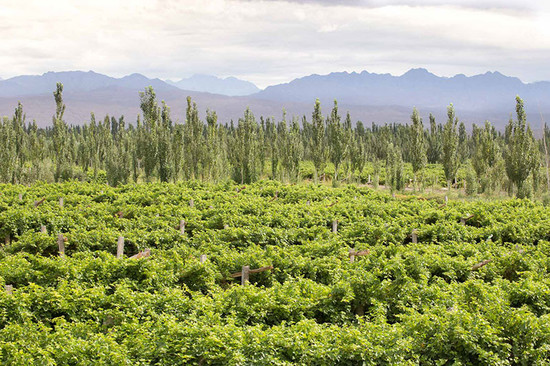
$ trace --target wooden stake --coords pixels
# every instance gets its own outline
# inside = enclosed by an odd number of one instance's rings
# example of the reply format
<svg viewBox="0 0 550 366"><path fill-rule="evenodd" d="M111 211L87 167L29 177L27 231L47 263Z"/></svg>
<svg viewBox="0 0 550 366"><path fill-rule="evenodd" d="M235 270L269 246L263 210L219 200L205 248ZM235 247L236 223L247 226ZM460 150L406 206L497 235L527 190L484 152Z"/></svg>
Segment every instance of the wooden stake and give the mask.
<svg viewBox="0 0 550 366"><path fill-rule="evenodd" d="M20 202L21 200L22 202L23 197L22 199L22 195L20 192L18 196Z"/></svg>
<svg viewBox="0 0 550 366"><path fill-rule="evenodd" d="M229 229L229 226L227 224L224 224L224 229L227 229L225 230Z"/></svg>
<svg viewBox="0 0 550 366"><path fill-rule="evenodd" d="M13 285L5 285L5 290L8 295L12 295L13 293Z"/></svg>
<svg viewBox="0 0 550 366"><path fill-rule="evenodd" d="M308 206L312 205L311 204L310 200L308 200L307 203Z"/></svg>
<svg viewBox="0 0 550 366"><path fill-rule="evenodd" d="M190 207L194 207L194 200L192 199L190 199L189 204Z"/></svg>
<svg viewBox="0 0 550 366"><path fill-rule="evenodd" d="M207 259L207 255L203 254L201 255L200 256L200 263L205 263L206 259Z"/></svg>
<svg viewBox="0 0 550 366"><path fill-rule="evenodd" d="M61 257L64 257L65 253L65 239L63 235L64 234L60 234L62 233L58 234L58 243L59 253Z"/></svg>
<svg viewBox="0 0 550 366"><path fill-rule="evenodd" d="M332 227L332 229L333 233L337 233L338 229L338 220L333 220Z"/></svg>
<svg viewBox="0 0 550 366"><path fill-rule="evenodd" d="M418 239L416 229L413 229L412 234L411 232L412 239L412 243L416 244Z"/></svg>
<svg viewBox="0 0 550 366"><path fill-rule="evenodd" d="M64 206L64 201L63 197L60 197L59 200L59 206L62 207Z"/></svg>
<svg viewBox="0 0 550 366"><path fill-rule="evenodd" d="M119 259L123 257L124 251L124 238L123 236L119 236L118 238L117 245L117 259Z"/></svg>
<svg viewBox="0 0 550 366"><path fill-rule="evenodd" d="M353 263L355 259L355 255L356 251L353 249L349 249L349 257L350 263Z"/></svg>
<svg viewBox="0 0 550 366"><path fill-rule="evenodd" d="M181 235L184 235L185 233L185 224L186 224L184 220L180 220L180 224L179 226Z"/></svg>
<svg viewBox="0 0 550 366"><path fill-rule="evenodd" d="M45 225L41 225L40 232L44 234L47 234L47 229Z"/></svg>
<svg viewBox="0 0 550 366"><path fill-rule="evenodd" d="M445 199L445 203L447 206L448 202L448 197L446 194Z"/></svg>
<svg viewBox="0 0 550 366"><path fill-rule="evenodd" d="M241 276L241 285L245 285L249 282L249 278L250 268L249 266L244 266L242 267Z"/></svg>

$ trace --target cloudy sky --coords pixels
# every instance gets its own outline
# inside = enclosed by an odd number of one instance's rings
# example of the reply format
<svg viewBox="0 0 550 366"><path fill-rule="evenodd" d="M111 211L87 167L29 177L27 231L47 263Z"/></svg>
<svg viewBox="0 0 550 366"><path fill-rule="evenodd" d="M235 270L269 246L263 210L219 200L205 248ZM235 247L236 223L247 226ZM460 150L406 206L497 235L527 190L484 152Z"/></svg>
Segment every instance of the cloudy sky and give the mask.
<svg viewBox="0 0 550 366"><path fill-rule="evenodd" d="M463 0L451 1L429 0L410 1L400 0L304 0L298 1L206 0L123 0L70 1L66 0L0 0L0 77L5 78L22 74L40 74L47 71L92 70L118 77L137 72L153 77L177 79L199 73L238 77L252 81L261 87L313 73L324 74L334 71L366 71L399 75L413 67L424 67L439 75L450 76L461 72L467 75L497 70L508 75L518 76L525 81L550 80L550 7L545 0Z"/></svg>

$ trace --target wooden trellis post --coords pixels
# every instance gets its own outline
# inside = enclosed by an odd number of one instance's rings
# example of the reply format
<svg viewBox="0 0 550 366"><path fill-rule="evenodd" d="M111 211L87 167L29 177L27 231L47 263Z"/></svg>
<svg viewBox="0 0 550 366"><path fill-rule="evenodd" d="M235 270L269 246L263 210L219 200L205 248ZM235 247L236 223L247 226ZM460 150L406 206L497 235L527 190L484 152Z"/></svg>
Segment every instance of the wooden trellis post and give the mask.
<svg viewBox="0 0 550 366"><path fill-rule="evenodd" d="M179 229L180 227L180 234L183 235L185 234L185 220L180 220Z"/></svg>
<svg viewBox="0 0 550 366"><path fill-rule="evenodd" d="M412 243L416 244L418 242L418 238L416 229L413 229L411 235L412 239Z"/></svg>
<svg viewBox="0 0 550 366"><path fill-rule="evenodd" d="M64 234L60 234L62 233L58 234L58 243L59 253L61 257L64 257L65 253L65 239L63 235Z"/></svg>
<svg viewBox="0 0 550 366"><path fill-rule="evenodd" d="M23 200L22 195L20 192L18 196L19 201L22 201Z"/></svg>
<svg viewBox="0 0 550 366"><path fill-rule="evenodd" d="M206 254L202 254L201 256L200 254L200 263L205 263L207 258L207 255Z"/></svg>
<svg viewBox="0 0 550 366"><path fill-rule="evenodd" d="M47 234L47 229L45 225L41 225L40 232L44 234Z"/></svg>
<svg viewBox="0 0 550 366"><path fill-rule="evenodd" d="M60 197L59 200L59 206L62 207L64 206L64 201L63 197Z"/></svg>
<svg viewBox="0 0 550 366"><path fill-rule="evenodd" d="M306 204L309 206L311 205L311 203L309 199Z"/></svg>
<svg viewBox="0 0 550 366"><path fill-rule="evenodd" d="M448 202L448 197L446 194L445 199L445 203L447 206Z"/></svg>
<svg viewBox="0 0 550 366"><path fill-rule="evenodd" d="M355 259L355 255L356 251L353 249L349 249L349 259L350 263L353 263Z"/></svg>
<svg viewBox="0 0 550 366"><path fill-rule="evenodd" d="M245 285L249 282L249 278L250 268L249 266L244 266L242 267L241 276L241 285Z"/></svg>
<svg viewBox="0 0 550 366"><path fill-rule="evenodd" d="M119 236L118 238L117 245L117 256L116 254L117 259L119 259L123 257L124 251L124 238L123 236Z"/></svg>
<svg viewBox="0 0 550 366"><path fill-rule="evenodd" d="M194 207L194 200L191 198L189 202L189 206L192 207Z"/></svg>
<svg viewBox="0 0 550 366"><path fill-rule="evenodd" d="M269 266L263 267L256 269L251 270L249 266L243 266L241 271L231 274L231 277L235 278L240 277L241 277L241 283L242 285L246 285L249 281L249 274L253 273L257 273L270 270L273 269L273 266Z"/></svg>
<svg viewBox="0 0 550 366"><path fill-rule="evenodd" d="M229 229L229 225L225 224L224 223L224 228L225 230Z"/></svg>
<svg viewBox="0 0 550 366"><path fill-rule="evenodd" d="M338 220L333 220L332 225L332 231L333 233L337 233L338 229Z"/></svg>
<svg viewBox="0 0 550 366"><path fill-rule="evenodd" d="M13 293L13 285L7 284L9 285L5 285L5 290L8 295L12 295Z"/></svg>

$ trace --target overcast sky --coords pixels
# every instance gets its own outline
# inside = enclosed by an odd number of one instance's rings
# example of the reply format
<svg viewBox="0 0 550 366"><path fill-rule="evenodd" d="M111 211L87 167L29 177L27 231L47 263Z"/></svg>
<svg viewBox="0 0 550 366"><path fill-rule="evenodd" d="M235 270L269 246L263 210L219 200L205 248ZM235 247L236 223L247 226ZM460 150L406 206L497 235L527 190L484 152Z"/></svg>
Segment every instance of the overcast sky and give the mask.
<svg viewBox="0 0 550 366"><path fill-rule="evenodd" d="M177 79L199 73L238 77L252 81L261 87L314 73L323 74L335 71L366 71L399 75L413 67L424 67L438 75L451 76L461 72L467 75L497 70L505 74L519 77L525 81L550 80L550 6L546 0L476 0L450 1L426 0L415 1L349 0L338 1L308 0L297 1L197 0L174 1L168 0L98 0L88 1L50 0L0 0L0 77L5 78L22 74L41 74L47 71L90 70L118 77L137 72L150 77Z"/></svg>

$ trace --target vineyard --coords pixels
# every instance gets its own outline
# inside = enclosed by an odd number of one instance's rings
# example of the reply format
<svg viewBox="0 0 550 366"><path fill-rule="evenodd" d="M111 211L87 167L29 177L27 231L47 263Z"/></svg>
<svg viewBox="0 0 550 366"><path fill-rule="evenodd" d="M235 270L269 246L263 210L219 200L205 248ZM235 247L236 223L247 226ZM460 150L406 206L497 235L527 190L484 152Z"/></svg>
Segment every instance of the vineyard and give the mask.
<svg viewBox="0 0 550 366"><path fill-rule="evenodd" d="M27 365L144 364L291 365L366 365L427 364L524 365L545 364L550 356L550 209L528 200L458 201L443 198L391 195L352 185L333 188L317 185L289 185L264 181L248 185L196 183L126 185L114 188L104 184L68 182L63 184L5 185L0 187L0 236L6 239L0 254L0 359L2 364Z"/></svg>

